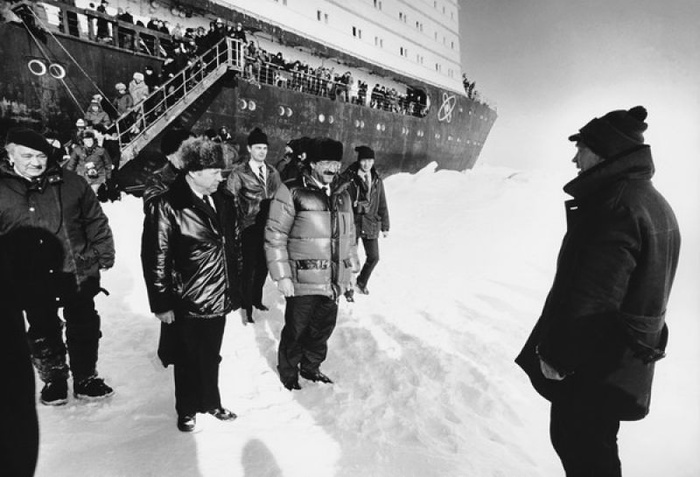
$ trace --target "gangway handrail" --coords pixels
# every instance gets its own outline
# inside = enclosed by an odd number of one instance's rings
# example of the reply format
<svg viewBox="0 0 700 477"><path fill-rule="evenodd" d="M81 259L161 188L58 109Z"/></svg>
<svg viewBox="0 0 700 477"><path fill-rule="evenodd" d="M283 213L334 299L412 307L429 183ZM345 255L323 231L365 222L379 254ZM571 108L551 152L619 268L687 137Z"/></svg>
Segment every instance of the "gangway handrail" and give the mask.
<svg viewBox="0 0 700 477"><path fill-rule="evenodd" d="M229 70L243 71L245 61L242 52L242 45L240 41L226 36L204 53L189 60L190 64L164 83L140 102L116 119L115 126L119 147L121 152L132 146L141 138L145 136L151 127L158 123L160 119L178 106L189 100L192 92L198 89L197 97L207 89L200 86L204 82L215 74L217 79ZM122 164L128 161L132 157L126 157Z"/></svg>

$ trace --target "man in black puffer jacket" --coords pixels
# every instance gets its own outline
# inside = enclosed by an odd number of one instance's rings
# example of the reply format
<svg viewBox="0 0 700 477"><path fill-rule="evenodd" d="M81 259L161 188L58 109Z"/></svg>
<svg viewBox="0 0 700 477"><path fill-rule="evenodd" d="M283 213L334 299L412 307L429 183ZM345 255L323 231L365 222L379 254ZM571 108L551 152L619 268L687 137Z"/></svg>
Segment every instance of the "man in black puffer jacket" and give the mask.
<svg viewBox="0 0 700 477"><path fill-rule="evenodd" d="M218 188L223 179L222 172L227 166L221 145L205 138L192 138L185 141L180 148L182 170L169 188L146 203L141 257L151 310L162 323L160 356L165 365L174 364L177 423L179 429L184 432L194 431L197 412L209 413L221 420L234 420L236 415L222 406L218 384L220 353L225 324L225 315L239 307L239 278L240 246L236 239L236 215L233 200ZM163 347L170 350L164 354Z"/></svg>
<svg viewBox="0 0 700 477"><path fill-rule="evenodd" d="M285 321L278 352L278 369L281 381L288 390L299 389L298 374L306 379L328 383L332 382L319 368L327 353L327 343L335 326L338 309L338 297L351 287L352 272L357 272L359 268L357 255L351 198L347 191L347 185L334 182L341 165L343 147L341 143L327 138L311 139L307 152L308 169L300 176L282 185L273 198L265 231L265 249L270 275L286 299Z"/></svg>
<svg viewBox="0 0 700 477"><path fill-rule="evenodd" d="M41 403L48 405L58 405L67 403L67 382L70 366L75 397L90 400L108 397L114 392L97 374L98 345L101 336L99 315L95 309L94 297L100 290L100 271L113 267L115 255L112 233L105 215L94 193L84 179L70 171L63 171L56 162L53 148L41 135L30 129L13 128L7 134L7 160L0 161L0 234L14 249L7 253L18 284L23 284L17 297L29 323L28 336L34 364L44 385L41 391ZM63 324L57 314L62 306L67 339L63 339ZM69 367L66 362L66 345L70 359Z"/></svg>
<svg viewBox="0 0 700 477"><path fill-rule="evenodd" d="M622 472L616 442L621 420L640 420L648 414L655 361L663 357L667 339L665 312L678 261L680 242L679 228L671 207L651 183L654 167L649 147L644 142L646 110L639 106L628 110L617 110L592 120L570 138L579 149L574 159L581 173L563 188L574 199L567 202L568 229L560 251L555 279L540 318L516 361L529 376L535 389L551 403L551 439L568 476L620 477Z"/></svg>

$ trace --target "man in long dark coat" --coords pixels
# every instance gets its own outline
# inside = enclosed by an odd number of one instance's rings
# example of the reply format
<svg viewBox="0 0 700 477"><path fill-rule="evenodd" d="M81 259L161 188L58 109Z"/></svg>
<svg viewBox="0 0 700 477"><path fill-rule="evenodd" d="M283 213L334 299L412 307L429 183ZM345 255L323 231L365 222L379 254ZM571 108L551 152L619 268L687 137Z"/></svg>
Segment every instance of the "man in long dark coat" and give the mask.
<svg viewBox="0 0 700 477"><path fill-rule="evenodd" d="M167 189L146 202L141 254L143 270L151 310L162 323L161 333L168 335L169 356L160 355L165 364L174 364L174 373L177 419L177 427L182 433L195 430L197 413L208 413L223 421L231 421L237 417L234 413L222 406L218 383L220 354L227 313L239 307L238 268L240 248L236 240L237 219L233 201L218 187L224 179L222 173L227 167L221 144L205 138L191 138L182 143L180 154L182 169Z"/></svg>
<svg viewBox="0 0 700 477"><path fill-rule="evenodd" d="M581 172L563 189L574 198L566 203L568 228L560 251L555 279L540 318L516 361L528 374L536 390L551 402L551 440L568 476L620 477L622 472L616 441L621 420L640 420L649 412L654 363L663 357L668 335L665 312L678 261L680 242L679 228L671 207L651 183L654 167L649 146L644 144L646 109L638 106L627 111L617 110L592 120L570 138L579 150L573 160Z"/></svg>

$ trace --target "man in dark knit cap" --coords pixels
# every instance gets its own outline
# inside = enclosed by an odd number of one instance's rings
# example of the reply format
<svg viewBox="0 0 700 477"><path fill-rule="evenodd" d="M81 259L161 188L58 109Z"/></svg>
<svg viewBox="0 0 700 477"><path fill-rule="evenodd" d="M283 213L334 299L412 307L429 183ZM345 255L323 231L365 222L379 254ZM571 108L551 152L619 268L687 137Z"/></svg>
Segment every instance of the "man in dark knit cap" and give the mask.
<svg viewBox="0 0 700 477"><path fill-rule="evenodd" d="M383 180L375 168L375 154L373 149L365 145L354 148L357 153L357 161L349 166L341 176L341 180L349 182L349 191L352 198L356 229L356 240L362 239L366 257L365 263L356 281L357 288L361 294L369 294L367 285L371 275L379 260L379 236L387 237L390 229L390 219L384 189ZM345 296L352 301L353 289Z"/></svg>
<svg viewBox="0 0 700 477"><path fill-rule="evenodd" d="M679 228L671 207L651 183L654 167L649 146L644 143L647 111L638 105L630 110L617 110L590 121L569 139L576 143L577 152L573 160L581 172L563 188L574 199L567 201L567 232L560 249L555 278L541 316L516 361L529 376L535 389L551 403L550 438L568 476L618 477L622 475L617 443L620 421L642 419L648 414L655 361L664 357L668 334L665 318L665 312L678 261L680 242Z"/></svg>
<svg viewBox="0 0 700 477"><path fill-rule="evenodd" d="M286 298L285 323L281 336L278 353L278 370L281 382L289 390L300 389L298 375L313 382L332 383L331 379L319 370L326 357L328 340L335 326L338 309L338 298L350 288L352 273L359 270L350 196L347 191L347 184L340 185L335 179L341 165L343 147L340 142L327 138L315 138L308 144L307 155L308 166L302 175L282 185L274 196L265 230L265 250L270 274L280 291Z"/></svg>
<svg viewBox="0 0 700 477"><path fill-rule="evenodd" d="M243 250L242 295L242 304L246 314L246 322L253 323L253 307L264 312L269 309L262 302L264 284L268 273L263 246L264 240L264 229L271 200L281 183L278 171L266 162L268 147L268 137L260 128L255 128L249 134L247 148L251 158L247 161L236 163L226 182L226 188L236 198L239 211Z"/></svg>
<svg viewBox="0 0 700 477"><path fill-rule="evenodd" d="M40 392L40 402L45 405L62 405L68 401L68 377L72 374L74 397L85 400L95 400L111 396L114 390L98 376L96 369L100 336L100 317L95 308L94 298L100 291L100 271L113 267L115 255L113 237L108 222L93 191L84 179L73 172L61 169L55 160L54 148L37 132L24 128L13 128L8 131L6 143L7 159L0 161L0 237L3 241L9 268L15 274L16 300L17 309L24 311L29 327L27 333L33 362L44 385ZM62 307L63 321L57 315ZM66 349L71 361L66 361ZM65 321L65 341L63 334Z"/></svg>

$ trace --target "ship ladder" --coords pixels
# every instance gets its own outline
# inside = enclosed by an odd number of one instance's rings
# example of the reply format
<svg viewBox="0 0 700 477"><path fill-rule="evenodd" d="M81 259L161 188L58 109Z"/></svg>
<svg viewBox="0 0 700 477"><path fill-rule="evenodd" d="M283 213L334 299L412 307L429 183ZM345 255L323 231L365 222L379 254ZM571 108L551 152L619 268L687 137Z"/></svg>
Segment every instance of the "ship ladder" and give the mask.
<svg viewBox="0 0 700 477"><path fill-rule="evenodd" d="M116 132L121 153L120 167L132 159L205 92L229 71L242 72L244 67L243 46L240 41L227 37L220 41L208 51L190 61L189 65L116 120Z"/></svg>

